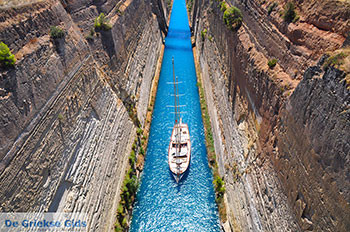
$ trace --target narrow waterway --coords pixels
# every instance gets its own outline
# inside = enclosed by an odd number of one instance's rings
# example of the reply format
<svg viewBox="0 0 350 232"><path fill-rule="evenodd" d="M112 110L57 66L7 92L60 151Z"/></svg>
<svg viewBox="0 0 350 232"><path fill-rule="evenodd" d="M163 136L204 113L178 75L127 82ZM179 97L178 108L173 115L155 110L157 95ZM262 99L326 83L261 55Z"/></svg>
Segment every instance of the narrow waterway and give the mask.
<svg viewBox="0 0 350 232"><path fill-rule="evenodd" d="M186 9L185 0L174 0L168 35L166 38L164 55L153 115L144 170L134 209L131 227L131 231L209 231L220 231L218 215L212 181L212 174L208 164L198 91L196 84L197 82L190 37L190 33ZM173 108L168 106L174 106L173 91L173 85L169 84L172 80L172 57L174 57L175 65L175 73L179 80L179 93L184 95L180 97L180 105L186 105L180 109L185 113L182 114L183 122L189 124L190 136L192 144L191 163L188 171L178 185L170 173L167 161L168 147L174 121Z"/></svg>

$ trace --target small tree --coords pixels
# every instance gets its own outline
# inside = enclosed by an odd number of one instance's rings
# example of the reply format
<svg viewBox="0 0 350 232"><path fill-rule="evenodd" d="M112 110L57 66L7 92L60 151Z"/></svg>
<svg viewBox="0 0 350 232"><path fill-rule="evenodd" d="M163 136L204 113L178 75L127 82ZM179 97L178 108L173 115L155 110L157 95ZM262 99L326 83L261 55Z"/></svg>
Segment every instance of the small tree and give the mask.
<svg viewBox="0 0 350 232"><path fill-rule="evenodd" d="M293 2L289 2L285 5L283 17L285 22L289 23L292 22L296 19L297 15L295 11L295 6Z"/></svg>
<svg viewBox="0 0 350 232"><path fill-rule="evenodd" d="M112 27L109 23L108 19L105 17L104 13L101 13L95 20L94 25L95 29L101 29L106 31L111 29Z"/></svg>
<svg viewBox="0 0 350 232"><path fill-rule="evenodd" d="M11 52L6 44L2 42L0 42L0 62L1 66L6 67L14 66L16 60L14 56Z"/></svg>
<svg viewBox="0 0 350 232"><path fill-rule="evenodd" d="M271 69L275 67L277 63L277 59L274 58L270 60L269 59L268 64L269 68Z"/></svg>
<svg viewBox="0 0 350 232"><path fill-rule="evenodd" d="M229 29L233 30L237 30L241 27L243 19L242 13L241 12L238 8L234 7L231 7L225 10L223 18L225 23Z"/></svg>
<svg viewBox="0 0 350 232"><path fill-rule="evenodd" d="M276 2L274 2L270 4L267 9L268 13L269 16L272 12L278 5Z"/></svg>
<svg viewBox="0 0 350 232"><path fill-rule="evenodd" d="M50 29L50 36L52 39L56 39L63 38L64 36L64 32L61 28L56 26L52 26Z"/></svg>

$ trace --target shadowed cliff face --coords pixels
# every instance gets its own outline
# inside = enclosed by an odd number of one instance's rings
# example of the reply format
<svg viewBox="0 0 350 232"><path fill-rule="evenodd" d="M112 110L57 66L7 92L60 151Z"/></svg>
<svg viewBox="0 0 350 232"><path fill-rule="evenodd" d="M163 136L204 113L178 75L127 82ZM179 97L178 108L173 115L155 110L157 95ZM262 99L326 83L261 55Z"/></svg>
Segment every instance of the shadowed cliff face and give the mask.
<svg viewBox="0 0 350 232"><path fill-rule="evenodd" d="M348 168L349 156L349 91L344 80L345 73L333 68L323 70L322 63L312 68L326 51L336 49L342 46L348 26L348 3L338 1L335 5L326 0L319 4L315 1L295 1L297 13L300 17L296 23L285 23L280 14L284 7L285 1L277 1L277 7L268 15L268 7L273 1L248 0L244 1L226 1L230 6L234 3L241 9L243 16L243 26L237 31L230 31L223 22L223 13L220 9L220 2L198 0L193 2L191 14L195 43L211 117L212 127L220 173L225 178L228 221L223 224L225 230L260 231L349 231L349 172ZM328 15L320 20L329 27L322 27L314 21L316 15ZM276 66L272 69L267 66L268 61L275 57L278 61ZM202 36L204 30L208 31ZM321 6L325 6L322 12Z"/></svg>
<svg viewBox="0 0 350 232"><path fill-rule="evenodd" d="M166 21L167 10L163 1L158 0L108 1L42 1L13 8L9 7L0 11L0 40L7 44L17 58L15 68L0 69L0 162L0 211L6 212L17 211L50 211L89 212L89 227L91 231L109 230L113 228L119 191L124 175L135 132L135 126L130 119L128 110L125 106L134 105L139 121L143 124L149 98L149 93L162 43L162 39L167 29ZM109 31L96 31L91 40L85 39L93 27L94 20L102 11L107 17L112 27ZM60 26L64 31L65 35L63 39L55 41L49 37L50 26Z"/></svg>
<svg viewBox="0 0 350 232"><path fill-rule="evenodd" d="M350 142L349 138L350 114L350 94L344 81L345 74L334 68L329 68L325 72L318 66L313 66L306 71L302 80L287 103L281 114L281 119L279 128L278 143L279 152L274 163L287 192L290 202L294 209L300 224L304 230L310 230L321 231L326 229L340 231L348 231L350 227L349 217L350 213L349 201L350 202L349 154Z"/></svg>

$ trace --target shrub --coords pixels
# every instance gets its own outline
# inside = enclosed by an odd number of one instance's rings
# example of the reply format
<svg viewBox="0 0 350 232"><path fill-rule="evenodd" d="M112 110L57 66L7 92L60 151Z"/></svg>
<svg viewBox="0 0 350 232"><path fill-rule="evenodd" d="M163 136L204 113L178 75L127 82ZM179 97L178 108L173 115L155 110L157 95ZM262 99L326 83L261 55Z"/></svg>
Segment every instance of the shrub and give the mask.
<svg viewBox="0 0 350 232"><path fill-rule="evenodd" d="M57 117L59 121L62 121L64 118L62 114L58 114L58 117Z"/></svg>
<svg viewBox="0 0 350 232"><path fill-rule="evenodd" d="M95 32L94 28L91 28L90 32L85 38L90 41L93 41L94 39Z"/></svg>
<svg viewBox="0 0 350 232"><path fill-rule="evenodd" d="M227 10L227 5L225 1L222 1L220 4L220 9L223 13L224 12Z"/></svg>
<svg viewBox="0 0 350 232"><path fill-rule="evenodd" d="M171 0L167 0L167 5L169 9L172 7L172 1Z"/></svg>
<svg viewBox="0 0 350 232"><path fill-rule="evenodd" d="M277 59L274 58L270 60L269 59L268 64L269 68L271 69L275 67L277 63Z"/></svg>
<svg viewBox="0 0 350 232"><path fill-rule="evenodd" d="M64 36L64 32L61 28L56 26L52 26L50 29L50 36L52 39L56 39L63 38Z"/></svg>
<svg viewBox="0 0 350 232"><path fill-rule="evenodd" d="M205 29L201 31L201 34L202 40L205 40L205 37L207 33L207 29Z"/></svg>
<svg viewBox="0 0 350 232"><path fill-rule="evenodd" d="M135 151L133 150L132 150L130 155L129 158L129 162L132 167L134 166L136 159Z"/></svg>
<svg viewBox="0 0 350 232"><path fill-rule="evenodd" d="M295 6L293 2L289 2L285 5L283 17L285 22L289 23L294 21L297 17L297 15L295 11Z"/></svg>
<svg viewBox="0 0 350 232"><path fill-rule="evenodd" d="M140 148L140 153L141 155L145 155L145 152L142 146Z"/></svg>
<svg viewBox="0 0 350 232"><path fill-rule="evenodd" d="M338 66L338 67L343 64L344 64L344 59L348 56L343 52L341 52L333 56L330 56L325 62L323 66L324 69L326 69L330 66Z"/></svg>
<svg viewBox="0 0 350 232"><path fill-rule="evenodd" d="M137 131L137 135L139 135L140 136L143 132L144 131L140 128L138 128Z"/></svg>
<svg viewBox="0 0 350 232"><path fill-rule="evenodd" d="M108 19L105 17L104 13L101 13L95 20L94 25L95 29L101 29L106 31L111 29L112 27L109 23Z"/></svg>
<svg viewBox="0 0 350 232"><path fill-rule="evenodd" d="M274 2L270 4L267 9L268 13L268 15L270 15L274 9L278 6L278 3Z"/></svg>
<svg viewBox="0 0 350 232"><path fill-rule="evenodd" d="M230 30L237 30L241 27L243 18L241 11L237 8L235 7L231 7L225 10L223 18L226 25Z"/></svg>
<svg viewBox="0 0 350 232"><path fill-rule="evenodd" d="M0 62L1 66L7 67L14 66L16 60L14 56L11 52L6 44L2 42L0 42Z"/></svg>
<svg viewBox="0 0 350 232"><path fill-rule="evenodd" d="M215 191L216 189L217 197L219 198L223 197L223 196L225 192L224 182L220 176L217 176L214 181Z"/></svg>
<svg viewBox="0 0 350 232"><path fill-rule="evenodd" d="M136 151L137 146L136 143L138 142L134 142L132 145L132 150L135 151Z"/></svg>
<svg viewBox="0 0 350 232"><path fill-rule="evenodd" d="M193 11L192 10L193 4L193 0L189 0L187 5L188 11L189 12Z"/></svg>

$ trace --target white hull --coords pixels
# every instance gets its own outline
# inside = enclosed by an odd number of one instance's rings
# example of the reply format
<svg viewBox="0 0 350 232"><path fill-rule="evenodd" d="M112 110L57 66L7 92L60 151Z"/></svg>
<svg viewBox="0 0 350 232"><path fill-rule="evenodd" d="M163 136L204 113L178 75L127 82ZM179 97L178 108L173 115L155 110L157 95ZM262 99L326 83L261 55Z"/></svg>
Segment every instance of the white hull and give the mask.
<svg viewBox="0 0 350 232"><path fill-rule="evenodd" d="M191 154L191 145L189 132L188 125L184 123L183 124L180 119L180 123L174 125L170 141L168 153L168 159L169 167L176 181L179 182L182 177L187 170L190 164ZM176 133L181 133L181 136L178 135L180 139L180 143L176 141L178 141Z"/></svg>

